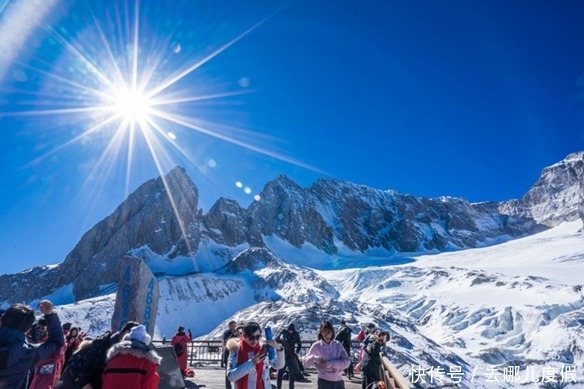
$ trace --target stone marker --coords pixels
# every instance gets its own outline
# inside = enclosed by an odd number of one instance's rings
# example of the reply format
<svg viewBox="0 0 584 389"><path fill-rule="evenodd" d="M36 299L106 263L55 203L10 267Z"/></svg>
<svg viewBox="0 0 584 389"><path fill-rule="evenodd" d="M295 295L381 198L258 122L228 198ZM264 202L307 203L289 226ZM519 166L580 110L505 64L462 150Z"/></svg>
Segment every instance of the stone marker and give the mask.
<svg viewBox="0 0 584 389"><path fill-rule="evenodd" d="M157 369L160 379L158 389L185 388L185 384L178 362L173 346L157 346L156 349L157 353L162 357L161 365Z"/></svg>
<svg viewBox="0 0 584 389"><path fill-rule="evenodd" d="M120 331L127 321L132 320L144 324L148 333L153 336L159 297L159 288L158 283L154 275L148 268L142 259L128 256L125 256L120 263L120 279L119 279L114 312L112 319L111 326L113 332Z"/></svg>

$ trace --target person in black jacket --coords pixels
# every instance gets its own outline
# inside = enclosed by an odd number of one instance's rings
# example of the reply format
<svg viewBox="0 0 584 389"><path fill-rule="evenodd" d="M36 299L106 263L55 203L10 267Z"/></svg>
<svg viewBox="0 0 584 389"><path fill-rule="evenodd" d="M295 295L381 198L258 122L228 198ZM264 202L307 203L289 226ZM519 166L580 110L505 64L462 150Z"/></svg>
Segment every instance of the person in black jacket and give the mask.
<svg viewBox="0 0 584 389"><path fill-rule="evenodd" d="M343 320L341 320L340 325L335 340L339 341L343 346L350 360L351 358L351 338L352 332L350 328L346 326L346 322ZM353 366L351 361L350 365L345 371L345 373L350 380L353 376L354 378L354 373Z"/></svg>
<svg viewBox="0 0 584 389"><path fill-rule="evenodd" d="M226 349L225 346L229 338L236 338L240 336L236 330L236 322L232 320L228 324L229 328L223 332L222 338L223 346L223 357L221 363L221 367L225 367L227 365L227 361L229 356L229 350Z"/></svg>
<svg viewBox="0 0 584 389"><path fill-rule="evenodd" d="M53 312L53 305L49 300L44 300L39 303L39 309L44 315L48 333L47 341L37 346L32 345L27 342L25 334L33 325L35 318L34 311L28 306L21 304L15 304L9 307L1 318L2 326L0 330L0 388L11 388L18 389L27 388L30 368L38 362L49 358L64 345L64 338L63 333L58 315Z"/></svg>
<svg viewBox="0 0 584 389"><path fill-rule="evenodd" d="M363 350L363 358L362 365L363 379L362 388L364 389L369 388L372 383L377 382L381 380L380 374L381 358L380 354L387 341L388 333L384 331L382 331L377 334L371 336L371 340Z"/></svg>
<svg viewBox="0 0 584 389"><path fill-rule="evenodd" d="M301 351L301 342L299 333L295 330L295 326L292 322L286 330L282 330L276 340L283 345L285 352L285 367L278 371L277 380L277 388L281 389L283 376L287 367L288 373L289 389L294 389L295 382L298 375L301 375L298 358L297 354Z"/></svg>
<svg viewBox="0 0 584 389"><path fill-rule="evenodd" d="M226 367L229 356L229 351L226 347L227 341L232 338L237 338L240 336L236 327L237 323L233 320L228 323L229 327L227 330L225 330L222 336L223 348L223 354L221 362L221 367ZM226 375L225 381L225 385L226 389L231 389L231 384Z"/></svg>

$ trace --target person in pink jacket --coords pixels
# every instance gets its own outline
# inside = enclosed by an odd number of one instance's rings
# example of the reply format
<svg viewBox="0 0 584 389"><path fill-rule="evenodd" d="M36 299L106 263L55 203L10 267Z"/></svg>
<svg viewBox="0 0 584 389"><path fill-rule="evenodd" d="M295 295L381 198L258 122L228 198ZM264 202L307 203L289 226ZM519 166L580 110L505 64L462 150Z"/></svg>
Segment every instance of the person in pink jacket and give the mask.
<svg viewBox="0 0 584 389"><path fill-rule="evenodd" d="M313 344L308 353L304 358L305 367L316 366L318 373L318 380L317 389L344 389L345 385L341 373L350 365L350 359L343 346L339 341L334 340L335 336L333 325L329 321L325 321L319 328L318 337L318 341Z"/></svg>

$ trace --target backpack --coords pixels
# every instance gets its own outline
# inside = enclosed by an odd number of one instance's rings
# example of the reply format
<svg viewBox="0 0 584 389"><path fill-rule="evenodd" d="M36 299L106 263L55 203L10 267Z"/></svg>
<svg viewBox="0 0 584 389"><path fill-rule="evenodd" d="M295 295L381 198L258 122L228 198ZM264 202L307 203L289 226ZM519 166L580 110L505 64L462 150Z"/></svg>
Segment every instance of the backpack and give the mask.
<svg viewBox="0 0 584 389"><path fill-rule="evenodd" d="M101 387L101 374L105 365L106 354L111 345L111 331L107 332L95 338L90 345L73 354L69 360L66 368L60 380L66 381L70 384L62 387L70 387L81 388L91 382L94 388Z"/></svg>
<svg viewBox="0 0 584 389"><path fill-rule="evenodd" d="M174 350L177 357L179 357L183 355L184 353L184 346L183 348L182 343L179 342L174 345Z"/></svg>

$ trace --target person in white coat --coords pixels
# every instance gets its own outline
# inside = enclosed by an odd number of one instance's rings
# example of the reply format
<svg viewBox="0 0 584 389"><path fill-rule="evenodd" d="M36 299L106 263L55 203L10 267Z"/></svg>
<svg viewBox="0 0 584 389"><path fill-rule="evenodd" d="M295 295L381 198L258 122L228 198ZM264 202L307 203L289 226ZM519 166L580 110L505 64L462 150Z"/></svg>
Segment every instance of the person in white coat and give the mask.
<svg viewBox="0 0 584 389"><path fill-rule="evenodd" d="M271 389L270 372L270 364L267 360L267 348L259 341L262 337L261 328L257 322L250 322L245 325L241 339L229 339L226 346L230 353L228 360L226 373L229 380L234 384L236 389ZM271 340L266 343L276 349L276 358L272 367L278 370L284 367L285 361L284 348L275 341Z"/></svg>

